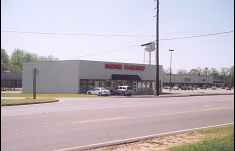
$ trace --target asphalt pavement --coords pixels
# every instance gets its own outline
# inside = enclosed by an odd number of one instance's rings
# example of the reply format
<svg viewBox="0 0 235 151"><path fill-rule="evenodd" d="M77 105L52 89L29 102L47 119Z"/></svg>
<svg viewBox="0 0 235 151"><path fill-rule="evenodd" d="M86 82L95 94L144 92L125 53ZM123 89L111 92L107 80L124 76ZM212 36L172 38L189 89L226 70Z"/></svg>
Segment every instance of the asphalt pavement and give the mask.
<svg viewBox="0 0 235 151"><path fill-rule="evenodd" d="M234 95L234 89L228 90L217 88L219 89L213 90L209 88L208 89L204 89L190 90L175 90L163 89L162 90L159 95L159 96L151 94L144 94L144 92L141 94L133 94L132 96L128 96L112 95L108 97L148 97L179 97L194 96L198 96L203 95L201 96L208 95ZM24 99L27 97L1 97L1 99ZM1 91L1 93L22 93L22 91Z"/></svg>

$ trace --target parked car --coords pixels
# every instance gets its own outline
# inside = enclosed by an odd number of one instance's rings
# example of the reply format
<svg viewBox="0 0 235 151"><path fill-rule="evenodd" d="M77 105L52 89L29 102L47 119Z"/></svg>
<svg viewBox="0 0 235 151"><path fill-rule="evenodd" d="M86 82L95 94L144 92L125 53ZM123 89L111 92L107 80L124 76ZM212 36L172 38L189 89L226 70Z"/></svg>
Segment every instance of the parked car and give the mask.
<svg viewBox="0 0 235 151"><path fill-rule="evenodd" d="M201 89L207 89L207 87L206 86L202 86Z"/></svg>
<svg viewBox="0 0 235 151"><path fill-rule="evenodd" d="M212 86L212 90L216 90L217 88L214 86Z"/></svg>
<svg viewBox="0 0 235 151"><path fill-rule="evenodd" d="M186 87L189 89L187 90L191 90L195 89L191 86Z"/></svg>
<svg viewBox="0 0 235 151"><path fill-rule="evenodd" d="M89 90L88 89L87 94L91 95L106 96L110 95L111 94L109 89L108 91L106 88L102 87L96 87L91 90Z"/></svg>
<svg viewBox="0 0 235 151"><path fill-rule="evenodd" d="M224 89L229 90L231 91L231 87L229 86Z"/></svg>
<svg viewBox="0 0 235 151"><path fill-rule="evenodd" d="M133 90L132 87L128 86L119 86L115 88L116 89L111 90L111 94L123 95L124 97L126 95L131 96L133 94Z"/></svg>
<svg viewBox="0 0 235 151"><path fill-rule="evenodd" d="M174 86L173 89L174 90L179 90L179 87L178 86Z"/></svg>
<svg viewBox="0 0 235 151"><path fill-rule="evenodd" d="M181 88L181 92L183 90L188 90L187 86L182 86Z"/></svg>
<svg viewBox="0 0 235 151"><path fill-rule="evenodd" d="M169 86L164 86L163 89L169 89Z"/></svg>

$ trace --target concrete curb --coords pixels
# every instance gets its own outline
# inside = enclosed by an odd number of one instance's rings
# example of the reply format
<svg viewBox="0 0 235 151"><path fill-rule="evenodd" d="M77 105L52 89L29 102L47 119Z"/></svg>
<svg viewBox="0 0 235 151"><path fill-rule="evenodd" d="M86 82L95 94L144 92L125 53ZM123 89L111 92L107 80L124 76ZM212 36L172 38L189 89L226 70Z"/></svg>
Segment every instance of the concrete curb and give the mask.
<svg viewBox="0 0 235 151"><path fill-rule="evenodd" d="M71 148L56 150L54 151L76 151L89 150L93 149L96 150L97 148L113 146L117 145L121 145L130 143L134 143L142 140L146 140L155 138L160 137L176 134L185 133L193 131L201 130L203 129L214 128L222 126L227 126L234 125L234 123L227 123L229 124L213 125L215 126L201 127L192 129L188 129L179 131L175 131L166 133L157 134L145 136L132 138L120 140L113 141L101 143L86 145L87 146L82 146Z"/></svg>
<svg viewBox="0 0 235 151"><path fill-rule="evenodd" d="M116 98L121 98L125 97L134 98L158 98L173 97L185 97L196 96L200 96L215 95L234 95L234 93L202 93L198 94L162 94L158 96L150 95L140 95L124 96L111 96L109 97Z"/></svg>
<svg viewBox="0 0 235 151"><path fill-rule="evenodd" d="M4 104L2 105L1 103L1 106L11 106L22 105L26 105L37 104L48 103L52 103L60 101L59 100L58 98L57 100L46 102L38 102L26 103L12 104Z"/></svg>
<svg viewBox="0 0 235 151"><path fill-rule="evenodd" d="M159 98L174 97L183 97L198 96L216 95L234 95L234 93L208 93L192 94L171 94L167 93L169 94L161 94L160 96L148 95L140 95L124 96L110 96L108 97L115 98L124 98L122 97L129 98ZM13 104L5 104L0 106L9 106L24 105L36 104L47 103L52 103L57 102L60 100L58 99L53 101L47 102L35 102L31 103Z"/></svg>

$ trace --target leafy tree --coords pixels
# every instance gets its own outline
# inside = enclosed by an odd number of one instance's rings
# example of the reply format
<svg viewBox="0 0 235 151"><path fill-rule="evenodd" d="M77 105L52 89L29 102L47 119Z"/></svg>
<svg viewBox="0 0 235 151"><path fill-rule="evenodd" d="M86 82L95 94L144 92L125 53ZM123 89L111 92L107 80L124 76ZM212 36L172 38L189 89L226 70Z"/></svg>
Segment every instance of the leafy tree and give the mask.
<svg viewBox="0 0 235 151"><path fill-rule="evenodd" d="M5 49L1 48L1 72L7 71L9 67L9 57Z"/></svg>
<svg viewBox="0 0 235 151"><path fill-rule="evenodd" d="M22 71L23 70L19 67L21 66L14 66L11 68L11 72L14 73L18 73Z"/></svg>
<svg viewBox="0 0 235 151"><path fill-rule="evenodd" d="M216 70L218 69L212 68L211 67L210 72L214 79L219 79L219 72Z"/></svg>
<svg viewBox="0 0 235 151"><path fill-rule="evenodd" d="M11 72L18 72L22 71L22 68L23 62L29 62L46 61L53 61L54 59L55 58L51 55L47 56L48 57L43 56L39 56L38 58L38 55L34 53L29 53L23 50L17 49L15 49L12 54L11 57Z"/></svg>
<svg viewBox="0 0 235 151"><path fill-rule="evenodd" d="M230 86L234 87L234 66L233 66L229 68L229 81L228 81Z"/></svg>
<svg viewBox="0 0 235 151"><path fill-rule="evenodd" d="M224 67L220 69L220 74L224 76L228 76L229 74L229 69L228 68L224 68Z"/></svg>
<svg viewBox="0 0 235 151"><path fill-rule="evenodd" d="M38 56L37 54L26 53L23 59L25 63L26 62L34 62L39 61Z"/></svg>
<svg viewBox="0 0 235 151"><path fill-rule="evenodd" d="M12 68L12 72L18 72L18 71L19 68L21 72L22 70L22 65L24 61L25 53L26 55L25 51L19 49L15 49L12 54L11 56ZM15 70L16 68L17 70Z"/></svg>
<svg viewBox="0 0 235 151"><path fill-rule="evenodd" d="M39 57L39 61L53 61L54 59L55 58L51 55L47 56L49 57L41 56Z"/></svg>
<svg viewBox="0 0 235 151"><path fill-rule="evenodd" d="M229 68L229 73L230 75L234 75L234 66L233 66Z"/></svg>

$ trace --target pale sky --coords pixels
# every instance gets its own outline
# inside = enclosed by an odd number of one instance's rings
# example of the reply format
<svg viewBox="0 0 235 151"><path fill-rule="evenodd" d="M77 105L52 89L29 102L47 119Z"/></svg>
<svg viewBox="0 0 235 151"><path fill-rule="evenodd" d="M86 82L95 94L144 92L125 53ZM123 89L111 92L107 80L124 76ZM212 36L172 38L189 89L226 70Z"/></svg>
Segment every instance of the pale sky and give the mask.
<svg viewBox="0 0 235 151"><path fill-rule="evenodd" d="M42 56L47 56L51 55L60 60L84 60L116 62L143 64L149 64L149 53L145 51L141 45L149 42L156 41L156 5L156 1L152 0L1 0L1 48L5 49L10 56L15 49L19 49ZM188 71L195 68L216 68L219 72L222 67L229 68L234 65L234 0L159 0L159 63L165 69L170 68L170 58L171 54L169 50L173 48L172 57L172 70L174 74L179 69L184 69ZM151 64L155 64L156 51L151 53Z"/></svg>

